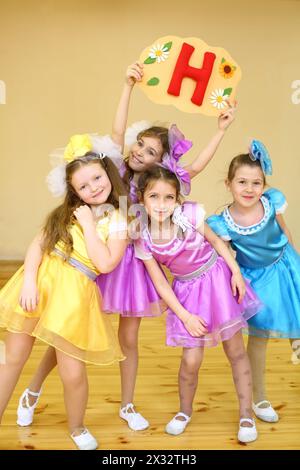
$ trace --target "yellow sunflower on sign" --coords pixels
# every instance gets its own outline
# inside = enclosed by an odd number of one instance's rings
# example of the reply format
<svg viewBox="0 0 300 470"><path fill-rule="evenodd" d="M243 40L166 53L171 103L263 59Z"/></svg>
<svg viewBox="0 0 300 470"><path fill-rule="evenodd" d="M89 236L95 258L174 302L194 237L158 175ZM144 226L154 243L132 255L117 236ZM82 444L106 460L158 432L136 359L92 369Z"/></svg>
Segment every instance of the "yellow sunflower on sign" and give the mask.
<svg viewBox="0 0 300 470"><path fill-rule="evenodd" d="M225 59L226 58L222 58L222 61L219 67L219 71L222 77L228 79L232 77L236 69L236 67Z"/></svg>

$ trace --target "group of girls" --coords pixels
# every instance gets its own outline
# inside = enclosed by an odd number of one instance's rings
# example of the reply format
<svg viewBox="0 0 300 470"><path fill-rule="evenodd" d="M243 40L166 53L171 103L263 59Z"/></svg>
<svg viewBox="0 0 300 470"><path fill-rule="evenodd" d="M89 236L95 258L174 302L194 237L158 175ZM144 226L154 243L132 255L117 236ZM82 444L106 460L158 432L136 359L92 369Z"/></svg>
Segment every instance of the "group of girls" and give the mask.
<svg viewBox="0 0 300 470"><path fill-rule="evenodd" d="M64 196L62 204L52 211L27 251L24 264L0 291L0 326L7 330L4 364L0 364L0 419L3 414L37 337L49 345L36 373L20 398L17 413L17 425L27 426L32 423L44 380L57 364L64 390L64 397L70 435L79 450L90 450L98 448L98 442L83 423L89 394L85 363L104 365L119 361L121 380L121 403L119 415L134 432L146 429L150 423L134 406L134 392L138 367L138 333L142 317L155 317L167 310L166 341L168 346L183 347L179 373L179 411L166 426L166 432L173 435L181 434L191 420L194 396L205 348L221 343L230 364L239 405L238 441L248 443L258 438L253 414L267 423L278 421L278 415L267 398L264 384L266 349L268 338L290 338L292 345L299 345L300 331L300 258L293 246L291 236L282 215L287 205L284 195L277 189L267 187L265 176L272 173L271 161L264 144L254 140L248 152L237 156L230 163L226 184L232 195L233 202L220 213L206 219L203 206L182 199L190 193L191 180L203 170L212 158L235 116L236 104L231 104L219 115L217 132L192 163L185 166L178 161L193 146L174 125L168 127L141 122L126 133L129 103L134 84L143 79L143 66L137 62L128 67L124 86L113 124L111 137L88 134L73 136L61 153L61 164L51 172L48 179L50 190ZM119 313L118 339L110 322L109 313ZM171 287L162 271L161 264L169 269L174 279ZM248 352L244 347L242 329L249 333ZM124 148L135 132L135 137L124 160Z"/></svg>

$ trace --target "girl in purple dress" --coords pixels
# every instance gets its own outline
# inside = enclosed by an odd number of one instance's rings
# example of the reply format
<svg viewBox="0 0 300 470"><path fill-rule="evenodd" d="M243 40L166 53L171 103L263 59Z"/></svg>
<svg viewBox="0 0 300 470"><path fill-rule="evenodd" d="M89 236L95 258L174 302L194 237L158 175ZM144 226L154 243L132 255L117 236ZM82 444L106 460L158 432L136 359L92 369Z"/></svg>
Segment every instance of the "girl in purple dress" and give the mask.
<svg viewBox="0 0 300 470"><path fill-rule="evenodd" d="M191 202L180 203L180 174L175 170L175 174L164 168L169 165L162 165L146 172L139 178L139 189L145 212L141 226L141 235L135 242L136 256L143 260L157 290L168 306L167 327L167 346L183 346L183 352L179 375L180 411L166 426L166 432L175 435L182 433L191 419L193 401L197 386L198 373L203 357L204 347L214 346L222 341L224 350L229 360L239 401L240 423L238 438L241 442L250 442L258 437L252 414L251 370L248 357L244 347L241 329L247 325L247 321L259 310L260 303L251 288L245 284L239 268L226 245L204 222L204 211L198 204ZM159 264L165 265L171 272L174 277L172 289L162 273Z"/></svg>
<svg viewBox="0 0 300 470"><path fill-rule="evenodd" d="M138 332L142 317L153 317L161 314L165 308L165 304L158 295L143 263L134 256L133 244L130 243L122 260L116 269L112 273L100 275L96 281L102 295L102 311L108 313L120 313L119 330L119 338L121 346L126 358L120 365L122 396L121 400L120 417L127 421L130 428L134 430L145 430L149 425L148 421L134 409L133 400L138 364ZM192 143L187 141L175 125L168 128L160 126L151 126L144 121L134 125L126 131L129 104L132 90L136 82L142 80L143 75L142 64L135 63L127 68L126 79L113 124L112 135L103 137L95 135L87 135L90 141L90 150L107 152L115 163L127 187L132 202L137 203L137 184L140 176L145 171L163 160L176 164L177 160L192 147ZM225 134L226 130L234 119L235 107L228 104L228 109L220 114L218 121L218 130L205 148L191 164L182 169L182 192L187 195L190 190L190 179L199 174L211 160ZM22 422L28 425L32 423L34 411L43 381L56 364L55 352L49 349L46 353L38 370L21 398L18 410L18 415ZM130 146L127 158L123 159L124 145Z"/></svg>

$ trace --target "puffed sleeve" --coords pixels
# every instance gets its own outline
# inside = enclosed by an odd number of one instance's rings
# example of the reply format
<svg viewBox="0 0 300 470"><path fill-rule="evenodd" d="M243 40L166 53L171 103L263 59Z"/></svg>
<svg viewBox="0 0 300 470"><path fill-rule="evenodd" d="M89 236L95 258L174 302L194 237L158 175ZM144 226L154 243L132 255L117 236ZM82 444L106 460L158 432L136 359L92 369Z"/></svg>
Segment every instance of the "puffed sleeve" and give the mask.
<svg viewBox="0 0 300 470"><path fill-rule="evenodd" d="M108 231L109 235L110 235L117 232L123 232L127 230L127 221L125 217L121 214L119 210L115 209L117 210L114 210L109 222L109 227Z"/></svg>
<svg viewBox="0 0 300 470"><path fill-rule="evenodd" d="M189 223L196 229L197 229L202 226L205 220L205 210L203 206L203 204L200 204L196 202L189 201L185 201L181 206L182 210L182 214L187 218Z"/></svg>
<svg viewBox="0 0 300 470"><path fill-rule="evenodd" d="M288 204L284 195L281 191L275 188L269 188L264 194L269 200L272 204L274 206L276 214L283 214L287 208Z"/></svg>
<svg viewBox="0 0 300 470"><path fill-rule="evenodd" d="M134 245L135 253L136 258L138 258L142 260L148 260L152 258L152 253L150 248L146 240L146 239L141 236L142 237L140 237L134 241Z"/></svg>
<svg viewBox="0 0 300 470"><path fill-rule="evenodd" d="M206 219L206 222L209 226L219 237L225 241L227 241L231 240L231 238L228 232L224 219L222 215L212 215Z"/></svg>

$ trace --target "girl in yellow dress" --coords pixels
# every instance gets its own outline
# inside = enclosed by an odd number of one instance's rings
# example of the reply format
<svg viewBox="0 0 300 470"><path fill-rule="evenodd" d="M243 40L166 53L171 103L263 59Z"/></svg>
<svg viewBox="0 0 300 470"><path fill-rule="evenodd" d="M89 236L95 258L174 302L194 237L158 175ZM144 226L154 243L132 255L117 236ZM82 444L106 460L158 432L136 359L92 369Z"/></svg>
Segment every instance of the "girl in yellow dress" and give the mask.
<svg viewBox="0 0 300 470"><path fill-rule="evenodd" d="M101 312L101 302L98 289L94 280L100 272L109 272L115 268L122 258L127 245L127 233L126 220L119 209L119 196L127 196L115 165L106 155L87 152L83 136L74 136L65 158L61 179L67 188L64 202L50 214L42 230L29 247L24 264L0 291L0 326L8 331L5 343L5 361L0 366L0 420L34 344L36 337L55 348L59 372L63 384L65 403L71 437L80 450L89 450L97 448L97 442L83 424L88 396L88 386L85 363L108 364L124 359L108 317Z"/></svg>

